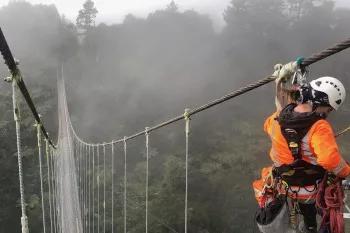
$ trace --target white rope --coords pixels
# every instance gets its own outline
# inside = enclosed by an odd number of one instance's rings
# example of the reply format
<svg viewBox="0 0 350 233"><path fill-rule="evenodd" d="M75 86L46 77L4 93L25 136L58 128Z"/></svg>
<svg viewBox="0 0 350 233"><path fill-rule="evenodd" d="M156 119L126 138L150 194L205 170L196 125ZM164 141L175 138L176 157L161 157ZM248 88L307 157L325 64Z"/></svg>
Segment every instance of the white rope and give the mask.
<svg viewBox="0 0 350 233"><path fill-rule="evenodd" d="M114 145L112 142L111 149L111 156L112 164L111 173L112 177L111 194L111 199L112 197L111 206L111 233L114 233Z"/></svg>
<svg viewBox="0 0 350 233"><path fill-rule="evenodd" d="M127 214L126 209L127 202L126 198L127 192L127 170L126 172L127 166L126 158L127 154L127 147L126 138L125 136L123 141L124 147L124 233L128 232L127 231L126 224L126 219Z"/></svg>
<svg viewBox="0 0 350 233"><path fill-rule="evenodd" d="M103 165L104 175L103 196L104 196L103 199L103 210L104 214L103 212L104 219L103 222L104 220L103 232L105 233L106 231L106 148L105 144L103 144L103 148L104 160Z"/></svg>
<svg viewBox="0 0 350 233"><path fill-rule="evenodd" d="M186 126L185 124L186 143L186 157L185 164L186 170L185 177L186 181L185 198L185 231L183 232L187 233L187 227L188 209L188 164L189 146L189 141L190 123L190 111L189 109L185 109L184 117Z"/></svg>
<svg viewBox="0 0 350 233"><path fill-rule="evenodd" d="M75 144L76 150L77 166L77 178L78 188L79 204L80 209L82 210L81 192L82 187L81 178L81 166L80 149L80 143L77 139ZM82 211L81 214L80 212L81 216L82 216Z"/></svg>
<svg viewBox="0 0 350 233"><path fill-rule="evenodd" d="M50 232L53 233L53 221L52 208L51 191L51 178L50 163L49 147L49 143L47 139L45 139L45 149L46 155L47 167L48 181L48 185L49 203L50 221Z"/></svg>
<svg viewBox="0 0 350 233"><path fill-rule="evenodd" d="M89 211L88 220L88 224L89 228L88 229L88 233L92 232L91 231L91 200L91 145L89 145L88 162L88 191L88 207Z"/></svg>
<svg viewBox="0 0 350 233"><path fill-rule="evenodd" d="M146 146L146 190L145 211L145 232L148 233L148 197L149 179L149 131L148 133L149 128L147 127L145 128Z"/></svg>
<svg viewBox="0 0 350 233"><path fill-rule="evenodd" d="M56 199L57 191L55 183L56 178L55 177L55 165L56 161L53 159L55 159L53 154L53 150L51 147L50 152L51 161L50 159L51 165L51 181L50 179L52 190L52 204L54 209L53 212L53 218L54 232L56 233L58 232L57 215L57 204Z"/></svg>
<svg viewBox="0 0 350 233"><path fill-rule="evenodd" d="M85 232L87 233L88 229L88 199L87 201L88 193L88 168L87 170L88 164L88 158L87 160L88 154L88 145L85 145L84 163L84 177L85 181L84 194L84 207L85 213L84 211L85 228Z"/></svg>
<svg viewBox="0 0 350 233"><path fill-rule="evenodd" d="M43 232L46 233L46 227L45 214L44 195L43 177L42 166L42 144L41 129L41 125L38 123L35 124L35 125L37 132L37 143L39 160L39 164L40 182L41 196L42 214L43 228Z"/></svg>
<svg viewBox="0 0 350 233"><path fill-rule="evenodd" d="M22 214L21 219L22 233L29 233L28 224L28 219L26 215L26 207L24 194L23 175L22 161L21 144L20 120L20 116L19 107L17 101L17 87L15 77L13 77L12 82L12 92L13 106L14 118L16 126L16 134L17 148L18 166L18 170L20 189L20 194L21 212Z"/></svg>
<svg viewBox="0 0 350 233"><path fill-rule="evenodd" d="M99 144L97 144L97 220L98 230L97 232L99 233L100 231L100 204L99 206L100 202L99 187L100 186L99 183L100 183L99 178L99 169L100 157L99 148Z"/></svg>
<svg viewBox="0 0 350 233"><path fill-rule="evenodd" d="M92 150L93 148L92 153L92 227L93 233L95 233L95 150L93 145Z"/></svg>
<svg viewBox="0 0 350 233"><path fill-rule="evenodd" d="M86 211L85 206L85 187L86 183L85 170L86 172L85 165L85 161L87 161L83 158L85 158L85 144L83 144L82 147L82 158L81 156L82 164L82 183L83 181L82 190L82 204L83 202L82 211L83 209L82 214L83 232L84 233L86 233L85 214Z"/></svg>
<svg viewBox="0 0 350 233"><path fill-rule="evenodd" d="M78 145L78 150L79 166L79 175L78 173L79 179L79 187L80 185L79 192L79 198L81 213L81 219L83 219L83 213L84 215L83 206L83 189L82 172L83 168L82 164L81 153L82 144L80 142Z"/></svg>

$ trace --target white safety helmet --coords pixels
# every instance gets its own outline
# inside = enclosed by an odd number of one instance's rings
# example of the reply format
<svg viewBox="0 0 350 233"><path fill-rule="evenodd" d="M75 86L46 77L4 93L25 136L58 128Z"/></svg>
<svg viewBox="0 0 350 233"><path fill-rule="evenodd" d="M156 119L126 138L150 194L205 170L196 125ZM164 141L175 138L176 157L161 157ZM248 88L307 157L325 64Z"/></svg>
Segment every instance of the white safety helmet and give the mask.
<svg viewBox="0 0 350 233"><path fill-rule="evenodd" d="M337 79L332 77L321 77L317 79L310 82L310 85L312 89L311 92L312 98L312 102L317 105L322 106L327 105L331 106L334 110L336 110L342 105L345 100L346 95L346 91L343 84Z"/></svg>

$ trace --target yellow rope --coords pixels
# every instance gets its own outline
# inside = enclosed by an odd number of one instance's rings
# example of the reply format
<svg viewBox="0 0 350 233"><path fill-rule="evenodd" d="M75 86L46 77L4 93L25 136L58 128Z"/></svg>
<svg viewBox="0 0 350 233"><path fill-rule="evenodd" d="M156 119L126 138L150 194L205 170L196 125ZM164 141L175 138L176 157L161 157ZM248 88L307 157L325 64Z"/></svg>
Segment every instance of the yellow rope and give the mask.
<svg viewBox="0 0 350 233"><path fill-rule="evenodd" d="M341 131L336 134L336 137L340 136L348 132L349 130L350 132L350 125L349 127Z"/></svg>

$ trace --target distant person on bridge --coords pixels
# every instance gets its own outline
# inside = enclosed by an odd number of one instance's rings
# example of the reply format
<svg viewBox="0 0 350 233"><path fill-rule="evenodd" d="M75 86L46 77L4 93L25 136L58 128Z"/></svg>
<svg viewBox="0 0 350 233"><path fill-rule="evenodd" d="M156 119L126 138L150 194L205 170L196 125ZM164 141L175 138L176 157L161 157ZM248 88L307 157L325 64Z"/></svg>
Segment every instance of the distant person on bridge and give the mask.
<svg viewBox="0 0 350 233"><path fill-rule="evenodd" d="M262 208L267 199L262 197L262 185L266 185L266 176L271 173L271 177L279 179L282 184L276 192L280 194L284 192L288 201L290 214L299 211L303 215L304 221L304 232L311 233L316 233L317 229L315 200L318 189L318 185L323 178L326 172L330 172L336 176L344 178L350 175L350 167L340 154L331 125L326 119L330 112L337 110L343 104L346 94L345 88L341 82L335 78L331 77L322 77L299 86L296 101L292 101L289 94L285 94L283 88L284 83L290 82L291 76L276 79L277 94L276 99L277 111L267 118L264 124L264 130L270 137L272 144L270 152L270 157L273 162L273 167L263 169L263 179L254 182L253 185L257 199Z"/></svg>

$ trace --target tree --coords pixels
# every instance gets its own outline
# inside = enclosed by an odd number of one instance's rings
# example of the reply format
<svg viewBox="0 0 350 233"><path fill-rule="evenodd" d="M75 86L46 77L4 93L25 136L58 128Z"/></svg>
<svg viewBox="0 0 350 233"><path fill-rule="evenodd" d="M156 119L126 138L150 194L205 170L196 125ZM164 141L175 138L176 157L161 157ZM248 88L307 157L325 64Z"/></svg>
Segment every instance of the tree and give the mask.
<svg viewBox="0 0 350 233"><path fill-rule="evenodd" d="M96 15L98 12L98 11L94 5L94 2L91 0L86 0L86 1L83 5L83 9L80 10L76 21L77 27L84 30L88 30L95 26L95 21Z"/></svg>
<svg viewBox="0 0 350 233"><path fill-rule="evenodd" d="M178 10L178 5L174 2L176 1L172 0L168 6L166 8L168 11L173 12L177 12Z"/></svg>

